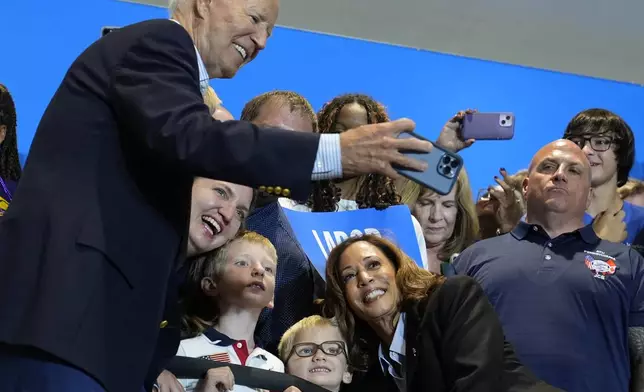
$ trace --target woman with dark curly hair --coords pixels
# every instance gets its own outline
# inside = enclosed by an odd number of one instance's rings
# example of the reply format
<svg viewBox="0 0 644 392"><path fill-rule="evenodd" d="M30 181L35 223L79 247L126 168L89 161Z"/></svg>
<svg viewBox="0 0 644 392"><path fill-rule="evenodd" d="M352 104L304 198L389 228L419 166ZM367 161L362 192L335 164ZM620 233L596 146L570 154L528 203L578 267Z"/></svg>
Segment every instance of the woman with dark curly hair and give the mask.
<svg viewBox="0 0 644 392"><path fill-rule="evenodd" d="M17 146L17 121L15 105L12 97L8 90L4 85L0 84L0 216L4 215L12 199L18 181L21 175L21 169Z"/></svg>
<svg viewBox="0 0 644 392"><path fill-rule="evenodd" d="M347 388L352 391L414 392L419 391L448 392L559 391L537 380L517 359L511 346L505 343L503 331L498 317L478 283L467 276L443 277L422 269L392 243L377 236L367 235L348 239L333 249L328 258L326 266L326 297L323 304L323 315L335 318L349 346L350 359L354 369L368 372L362 377L357 377Z"/></svg>
<svg viewBox="0 0 644 392"><path fill-rule="evenodd" d="M391 179L378 174L369 175L338 181L320 181L314 183L312 193L305 205L299 205L287 200L282 201L284 207L302 211L325 212L344 211L369 208L384 209L394 205L401 205L401 200ZM341 133L345 131L362 125L380 123L390 121L384 106L369 96L361 94L344 94L336 97L324 105L317 115L319 133ZM423 260L425 264L425 242L421 227L417 220L412 218Z"/></svg>

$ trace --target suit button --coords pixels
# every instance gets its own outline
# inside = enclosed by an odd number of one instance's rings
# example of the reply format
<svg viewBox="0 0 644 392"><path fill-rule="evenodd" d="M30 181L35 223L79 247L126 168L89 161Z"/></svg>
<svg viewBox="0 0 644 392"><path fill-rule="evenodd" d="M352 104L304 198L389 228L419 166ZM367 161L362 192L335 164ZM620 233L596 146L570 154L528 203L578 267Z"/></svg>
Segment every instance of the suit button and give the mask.
<svg viewBox="0 0 644 392"><path fill-rule="evenodd" d="M290 191L288 188L284 188L286 189L283 189L282 194L284 197L289 197L291 192Z"/></svg>
<svg viewBox="0 0 644 392"><path fill-rule="evenodd" d="M266 192L270 194L272 194L274 190L275 189L271 186L270 186L266 188Z"/></svg>
<svg viewBox="0 0 644 392"><path fill-rule="evenodd" d="M282 188L278 186L274 188L274 191L276 195L280 195L282 192Z"/></svg>
<svg viewBox="0 0 644 392"><path fill-rule="evenodd" d="M167 327L168 323L168 321L167 320L163 320L160 324L160 328L162 329L166 327Z"/></svg>
<svg viewBox="0 0 644 392"><path fill-rule="evenodd" d="M266 187L265 186L261 186L257 189L261 192L265 192L266 191Z"/></svg>

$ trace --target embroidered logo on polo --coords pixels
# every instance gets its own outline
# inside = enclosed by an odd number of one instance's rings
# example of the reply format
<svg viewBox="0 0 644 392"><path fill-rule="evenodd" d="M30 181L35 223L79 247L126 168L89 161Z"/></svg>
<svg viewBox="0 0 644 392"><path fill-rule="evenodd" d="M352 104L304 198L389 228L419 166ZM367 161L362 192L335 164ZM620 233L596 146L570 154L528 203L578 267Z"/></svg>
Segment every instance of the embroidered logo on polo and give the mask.
<svg viewBox="0 0 644 392"><path fill-rule="evenodd" d="M205 355L207 356L202 356L201 359L205 359L213 361L230 363L230 357L228 353L215 353L217 354Z"/></svg>
<svg viewBox="0 0 644 392"><path fill-rule="evenodd" d="M586 254L584 258L584 262L587 268L593 273L595 278L605 280L607 276L614 275L618 267L614 258L608 255L601 251L597 250L598 251L584 251Z"/></svg>

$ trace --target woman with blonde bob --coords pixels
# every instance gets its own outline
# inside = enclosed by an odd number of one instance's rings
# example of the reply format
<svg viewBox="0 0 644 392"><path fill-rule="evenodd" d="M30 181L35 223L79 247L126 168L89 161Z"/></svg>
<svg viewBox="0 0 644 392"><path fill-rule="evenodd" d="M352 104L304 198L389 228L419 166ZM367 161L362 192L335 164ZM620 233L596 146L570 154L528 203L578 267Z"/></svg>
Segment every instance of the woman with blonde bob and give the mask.
<svg viewBox="0 0 644 392"><path fill-rule="evenodd" d="M367 235L360 237L350 238L333 249L326 263L326 296L323 309L326 317L334 316L349 345L350 358L356 369L366 371L368 376L354 379L349 390L364 391L435 391L550 391L555 390L539 381L518 362L511 347L504 344L504 336L499 320L478 283L465 275L447 278L433 274L419 267L406 255L392 243L377 236Z"/></svg>

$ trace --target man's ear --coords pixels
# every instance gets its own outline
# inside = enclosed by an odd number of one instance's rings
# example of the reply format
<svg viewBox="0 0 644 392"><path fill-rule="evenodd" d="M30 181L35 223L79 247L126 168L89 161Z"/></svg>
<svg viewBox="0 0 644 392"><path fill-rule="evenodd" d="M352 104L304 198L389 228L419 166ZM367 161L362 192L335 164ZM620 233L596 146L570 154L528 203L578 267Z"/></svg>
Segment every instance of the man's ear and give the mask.
<svg viewBox="0 0 644 392"><path fill-rule="evenodd" d="M526 176L522 182L522 193L524 198L526 197L527 189L529 181L529 177Z"/></svg>
<svg viewBox="0 0 644 392"><path fill-rule="evenodd" d="M269 309L273 309L274 307L274 297L273 297L266 307Z"/></svg>
<svg viewBox="0 0 644 392"><path fill-rule="evenodd" d="M4 141L6 137L7 127L6 125L0 125L0 145Z"/></svg>
<svg viewBox="0 0 644 392"><path fill-rule="evenodd" d="M210 12L209 10L211 5L212 0L196 0L194 3L194 12L196 17L200 19L206 19Z"/></svg>
<svg viewBox="0 0 644 392"><path fill-rule="evenodd" d="M208 277L204 277L201 281L201 287L202 291L206 296L211 297L216 297L218 294L217 285L212 279Z"/></svg>

